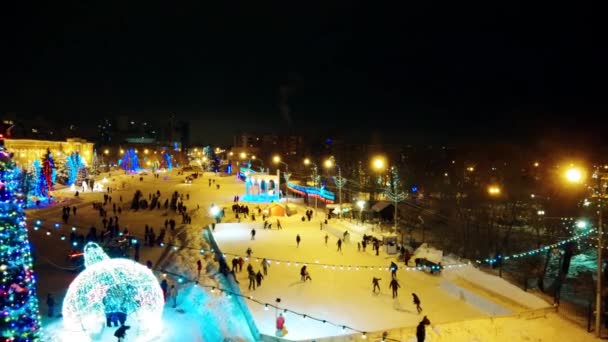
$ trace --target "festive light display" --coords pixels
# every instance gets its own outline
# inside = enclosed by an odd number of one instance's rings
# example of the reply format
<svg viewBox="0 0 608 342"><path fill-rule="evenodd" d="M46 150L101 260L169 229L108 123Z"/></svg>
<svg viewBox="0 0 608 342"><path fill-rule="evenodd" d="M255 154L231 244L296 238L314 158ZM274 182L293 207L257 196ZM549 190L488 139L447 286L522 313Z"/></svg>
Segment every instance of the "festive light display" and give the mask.
<svg viewBox="0 0 608 342"><path fill-rule="evenodd" d="M50 149L47 149L47 152L42 161L42 166L41 175L43 179L42 183L43 183L42 187L44 187L43 196L48 198L49 196L54 184L56 175L55 164L51 154Z"/></svg>
<svg viewBox="0 0 608 342"><path fill-rule="evenodd" d="M31 252L26 227L25 216L23 212L23 200L25 196L19 187L20 183L20 171L15 165L10 154L4 149L2 140L0 141L0 278L0 335L3 341L40 341L39 309L36 294L36 280L33 270Z"/></svg>
<svg viewBox="0 0 608 342"><path fill-rule="evenodd" d="M62 170L65 178L65 185L72 185L76 184L80 170L85 167L84 163L82 158L78 152L73 152L67 156L66 155L65 170Z"/></svg>
<svg viewBox="0 0 608 342"><path fill-rule="evenodd" d="M124 170L129 172L133 172L137 171L140 167L139 166L139 162L137 154L134 149L128 149L125 153L122 159L119 160L119 164Z"/></svg>
<svg viewBox="0 0 608 342"><path fill-rule="evenodd" d="M333 204L335 200L335 196L333 192L327 190L323 187L320 188L296 185L292 183L288 182L287 185L288 190L289 190L300 195L305 195L311 198L316 198L324 203Z"/></svg>
<svg viewBox="0 0 608 342"><path fill-rule="evenodd" d="M88 243L84 249L84 255L86 268L71 284L65 297L62 311L64 322L67 328L82 331L91 337L97 334L105 327L107 315L114 313L123 313L127 315L127 324L139 330L138 337L152 338L161 332L161 319L164 303L162 291L156 278L148 268L132 260L119 258L111 259L105 254L101 247L94 243Z"/></svg>
<svg viewBox="0 0 608 342"><path fill-rule="evenodd" d="M162 156L162 158L161 167L166 169L168 170L172 170L172 159L171 155L167 152L165 151Z"/></svg>

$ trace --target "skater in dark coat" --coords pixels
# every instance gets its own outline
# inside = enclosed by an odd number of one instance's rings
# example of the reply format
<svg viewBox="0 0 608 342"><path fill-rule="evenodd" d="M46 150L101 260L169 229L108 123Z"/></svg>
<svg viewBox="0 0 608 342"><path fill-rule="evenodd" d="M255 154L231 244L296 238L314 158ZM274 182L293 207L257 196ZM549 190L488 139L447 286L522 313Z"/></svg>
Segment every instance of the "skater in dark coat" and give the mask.
<svg viewBox="0 0 608 342"><path fill-rule="evenodd" d="M269 267L269 263L266 258L264 258L261 265L263 270L263 274L266 275L267 275L268 267Z"/></svg>
<svg viewBox="0 0 608 342"><path fill-rule="evenodd" d="M258 271L255 276L256 276L256 282L258 287L261 286L261 283L264 277L261 272L261 271L258 270Z"/></svg>
<svg viewBox="0 0 608 342"><path fill-rule="evenodd" d="M380 290L379 281L382 279L380 278L373 277L372 281L373 287L373 292L374 294L377 288L379 294Z"/></svg>
<svg viewBox="0 0 608 342"><path fill-rule="evenodd" d="M389 286L392 290L392 298L396 298L398 295L398 288L400 288L400 286L397 280L396 279L392 279L389 285Z"/></svg>
<svg viewBox="0 0 608 342"><path fill-rule="evenodd" d="M248 275L249 283L248 289L251 290L252 290L252 286L254 291L256 288L256 275L253 270L250 270Z"/></svg>
<svg viewBox="0 0 608 342"><path fill-rule="evenodd" d="M341 251L342 242L343 241L339 238L337 242L337 247L338 245L337 251Z"/></svg>
<svg viewBox="0 0 608 342"><path fill-rule="evenodd" d="M166 279L163 279L161 282L161 286L160 284L163 294L163 296L166 303L167 299L168 283Z"/></svg>
<svg viewBox="0 0 608 342"><path fill-rule="evenodd" d="M425 340L426 335L425 328L426 325L430 325L430 321L425 315L423 319L420 323L419 323L416 329L417 342L424 342Z"/></svg>
<svg viewBox="0 0 608 342"><path fill-rule="evenodd" d="M256 231L255 228L252 228L251 233L251 240L255 240Z"/></svg>
<svg viewBox="0 0 608 342"><path fill-rule="evenodd" d="M300 241L301 243L301 238L299 234L298 234L296 238L297 247L299 247Z"/></svg>
<svg viewBox="0 0 608 342"><path fill-rule="evenodd" d="M412 293L413 301L413 302L416 306L416 308L419 314L422 312L422 309L420 305L421 303L419 297L414 293Z"/></svg>
<svg viewBox="0 0 608 342"><path fill-rule="evenodd" d="M396 273L398 268L396 263L392 262L391 263L390 265L391 275L394 280L396 277Z"/></svg>

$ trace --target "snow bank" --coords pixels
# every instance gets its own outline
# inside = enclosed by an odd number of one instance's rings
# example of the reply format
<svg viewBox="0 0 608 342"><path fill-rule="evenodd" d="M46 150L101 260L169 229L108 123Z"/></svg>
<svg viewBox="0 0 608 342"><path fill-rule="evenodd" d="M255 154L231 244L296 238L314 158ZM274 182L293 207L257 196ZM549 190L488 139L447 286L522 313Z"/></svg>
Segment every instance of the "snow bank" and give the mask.
<svg viewBox="0 0 608 342"><path fill-rule="evenodd" d="M448 279L455 280L462 279L497 296L516 303L526 308L535 309L550 307L551 305L545 301L530 293L524 291L501 278L484 272L472 266L466 267L457 267L444 269L443 276Z"/></svg>
<svg viewBox="0 0 608 342"><path fill-rule="evenodd" d="M440 287L445 291L453 296L457 297L480 310L492 316L510 314L511 311L462 287L459 286L450 281L442 280L440 283Z"/></svg>

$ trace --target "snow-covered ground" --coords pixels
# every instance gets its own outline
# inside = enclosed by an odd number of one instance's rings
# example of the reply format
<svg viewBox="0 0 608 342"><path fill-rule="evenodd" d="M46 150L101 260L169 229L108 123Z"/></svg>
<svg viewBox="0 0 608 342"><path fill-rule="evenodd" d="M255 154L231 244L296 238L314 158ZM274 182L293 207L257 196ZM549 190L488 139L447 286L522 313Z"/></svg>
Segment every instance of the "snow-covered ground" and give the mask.
<svg viewBox="0 0 608 342"><path fill-rule="evenodd" d="M280 297L280 307L328 321L338 325L320 322L291 313L286 313L287 340L307 340L353 333L344 326L372 333L401 328L409 331L427 314L438 334L429 327L427 341L555 341L554 331L569 330L562 335L568 340L582 341L590 335L553 315L531 320L519 317L503 318L492 321L485 304L465 299L477 296L497 307L514 312L541 307L546 304L498 278L486 275L470 266L444 271L442 275L430 275L424 272L399 270L397 276L401 286L398 299L392 299L389 287L391 276L387 269L394 256L382 252L376 257L369 245L366 252L358 251L356 243L372 227L331 220L324 230L320 230L320 220L324 215L314 215L312 221L301 222L305 208L296 206L299 213L288 218L280 218L284 230L277 230L276 218L272 218L273 230L263 230L260 215L255 222L245 218L238 224L230 210L233 196L244 194L244 184L233 177L213 177L210 173L190 184L184 184L174 170L158 180L147 174L141 182L138 176L115 174L109 178L114 203L122 196L123 212L120 216L121 228L127 226L130 232L143 236L145 224L153 226L157 234L165 219L175 217L178 229L174 237L168 235L166 240L180 246L187 245L194 249L183 248L141 247L140 262L152 260L161 279L163 270L183 275L185 279L195 277L196 260L202 260L206 274L201 280L201 285L225 286L217 275L217 264L201 234L201 228L211 222L207 212L212 202L227 209L225 223L218 225L213 234L229 264L233 254L244 255L249 246L253 251L252 265L257 272L263 257L273 260L268 275L254 292L247 289L246 271L237 274L242 293L271 305ZM87 228L93 224L101 229L101 219L90 203L103 200L103 193L83 193L77 198L67 189L56 192L58 206L27 211L30 224L36 219L42 219L43 226L52 230L52 236L47 236L44 230L29 231L35 250L41 306L45 312L44 299L48 291L54 293L59 302L76 273L66 270L72 267L65 259L70 247L67 242L59 240L60 231L67 235L71 226ZM253 340L245 318L234 299L187 281L180 286L177 309L165 306L163 334L157 341L221 341L226 338L245 341ZM142 210L135 212L128 210L135 189L141 189L145 197L159 189L162 201L174 191L191 195L185 203L192 212L192 225L182 225L179 216L164 210ZM261 333L274 336L276 312L252 301L246 302ZM45 318L42 323L49 340L66 341L60 318ZM52 224L60 221L61 205L79 205L77 216L70 216L70 222L55 229ZM336 241L347 228L351 235L350 242L343 244L341 253L337 251ZM307 263L312 280L302 284L299 273L302 263ZM412 303L412 291L421 298L423 311L420 316ZM372 294L372 277L380 278L381 294ZM210 176L222 187L207 186ZM115 341L109 331L100 341ZM254 226L257 232L255 240L251 240L250 232ZM300 247L295 246L298 233L301 238ZM454 295L454 290L472 296ZM327 233L329 238L327 247L323 239ZM408 334L398 340L409 341ZM251 211L259 204L249 204ZM204 255L200 255L199 248L205 249ZM126 340L136 340L132 334ZM170 282L177 281L169 275ZM502 295L494 295L490 289ZM521 335L513 335L518 329Z"/></svg>

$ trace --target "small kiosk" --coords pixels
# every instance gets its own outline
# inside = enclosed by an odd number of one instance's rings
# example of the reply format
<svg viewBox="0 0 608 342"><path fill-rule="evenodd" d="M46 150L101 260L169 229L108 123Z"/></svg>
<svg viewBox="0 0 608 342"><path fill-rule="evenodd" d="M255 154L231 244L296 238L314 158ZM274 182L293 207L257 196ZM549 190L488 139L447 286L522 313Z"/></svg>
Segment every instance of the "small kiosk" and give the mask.
<svg viewBox="0 0 608 342"><path fill-rule="evenodd" d="M398 254L397 239L398 238L396 234L382 234L383 247L384 245L385 247L385 252L390 255L391 254Z"/></svg>

